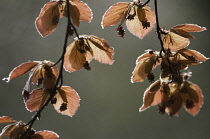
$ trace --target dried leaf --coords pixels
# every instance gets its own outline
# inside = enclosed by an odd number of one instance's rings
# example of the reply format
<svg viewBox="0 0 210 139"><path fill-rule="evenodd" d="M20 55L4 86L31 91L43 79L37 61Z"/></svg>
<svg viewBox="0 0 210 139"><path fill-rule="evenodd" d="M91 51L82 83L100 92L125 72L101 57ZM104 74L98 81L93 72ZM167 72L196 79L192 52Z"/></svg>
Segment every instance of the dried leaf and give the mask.
<svg viewBox="0 0 210 139"><path fill-rule="evenodd" d="M163 42L163 45L165 49L169 49L169 47L171 51L175 51L185 48L183 47L187 47L189 44L190 43L188 38L185 38L172 32L169 33L162 38Z"/></svg>
<svg viewBox="0 0 210 139"><path fill-rule="evenodd" d="M80 20L88 22L92 22L91 21L93 17L92 11L87 4L81 1L77 0L70 0L74 3L75 3L79 11L80 15Z"/></svg>
<svg viewBox="0 0 210 139"><path fill-rule="evenodd" d="M157 81L150 85L144 93L144 95L143 100L144 100L143 104L139 110L141 112L145 110L151 106L153 106L159 104L161 101L161 97L162 95L159 89L160 89L160 80L157 80Z"/></svg>
<svg viewBox="0 0 210 139"><path fill-rule="evenodd" d="M170 29L170 33L171 32L175 33L185 38L194 38L191 34L185 31L178 29L172 29L174 28Z"/></svg>
<svg viewBox="0 0 210 139"><path fill-rule="evenodd" d="M8 82L13 79L18 77L24 74L30 70L38 64L38 62L27 62L25 63L24 63L13 69L10 73L8 78L7 78L2 79Z"/></svg>
<svg viewBox="0 0 210 139"><path fill-rule="evenodd" d="M57 1L52 1L48 3L44 5L44 6L41 10L40 14L36 20L35 22L36 26L36 27L38 31L42 37L46 37L47 36L53 32L54 32L57 27L59 21L60 15L58 3Z"/></svg>
<svg viewBox="0 0 210 139"><path fill-rule="evenodd" d="M200 32L206 30L206 28L204 27L199 26L195 24L182 24L180 25L175 26L171 29L175 29L178 30L176 29L181 30L188 32Z"/></svg>
<svg viewBox="0 0 210 139"><path fill-rule="evenodd" d="M186 49L185 48L178 51L178 53L179 53L185 57L185 58L190 59L191 58L192 60L192 56L195 60L199 61L203 61L201 62L208 60L208 58L207 58L202 54L199 52L194 50Z"/></svg>
<svg viewBox="0 0 210 139"><path fill-rule="evenodd" d="M80 101L80 97L79 96L75 90L68 86L63 86L57 90L57 95L56 93L55 97L57 100L58 101L54 104L54 107L57 111L58 112L62 114L67 115L71 117L74 115L79 106ZM62 110L61 109L62 104L67 104L66 107L66 109Z"/></svg>
<svg viewBox="0 0 210 139"><path fill-rule="evenodd" d="M141 39L142 39L151 31L154 26L156 22L155 14L154 13L151 9L152 8L146 7L142 7L144 8L139 7L135 7L137 12L137 16L136 17L135 15L133 20L126 20L126 25L129 31L133 34ZM145 16L143 19L142 14L143 12ZM132 12L133 8L131 11L131 13L135 11L133 11ZM146 24L148 25L143 25Z"/></svg>
<svg viewBox="0 0 210 139"><path fill-rule="evenodd" d="M114 53L114 49L108 45L106 41L103 39L99 38L95 36L89 36L88 41L88 43L93 52L93 55L94 59L102 63L112 65L114 61L113 58Z"/></svg>
<svg viewBox="0 0 210 139"><path fill-rule="evenodd" d="M102 28L104 28L108 26L114 25L122 18L124 17L122 16L125 16L127 9L127 7L131 4L128 2L121 2L123 3L118 3L113 5L107 10L103 16L103 18L101 24Z"/></svg>
<svg viewBox="0 0 210 139"><path fill-rule="evenodd" d="M59 135L52 131L49 131L45 130L43 131L39 131L34 134L31 138L34 139L58 139L59 137Z"/></svg>
<svg viewBox="0 0 210 139"><path fill-rule="evenodd" d="M0 118L0 123L12 123L17 122L11 118L7 116L3 116L1 117Z"/></svg>

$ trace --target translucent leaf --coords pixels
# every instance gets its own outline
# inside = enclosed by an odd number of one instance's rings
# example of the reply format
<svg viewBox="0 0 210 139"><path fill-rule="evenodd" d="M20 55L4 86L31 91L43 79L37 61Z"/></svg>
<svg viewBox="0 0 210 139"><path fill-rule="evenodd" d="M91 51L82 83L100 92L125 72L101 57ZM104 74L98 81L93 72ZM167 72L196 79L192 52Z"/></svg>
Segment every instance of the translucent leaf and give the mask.
<svg viewBox="0 0 210 139"><path fill-rule="evenodd" d="M57 99L56 103L53 104L55 109L60 113L66 115L70 116L71 118L74 115L79 106L80 102L80 98L76 91L70 87L68 86L63 86L57 90L57 94L55 96L56 100ZM64 106L65 103L65 107L61 107Z"/></svg>
<svg viewBox="0 0 210 139"><path fill-rule="evenodd" d="M185 48L183 47L187 47L189 44L190 43L188 38L185 38L172 32L169 33L162 38L163 42L163 45L165 49L169 49L169 47L171 51L175 51Z"/></svg>
<svg viewBox="0 0 210 139"><path fill-rule="evenodd" d="M161 93L159 89L160 89L160 80L157 80L157 81L150 85L144 93L144 95L143 100L144 100L143 104L139 110L140 112L143 111L151 106L153 106L159 104L161 101L162 94Z"/></svg>
<svg viewBox="0 0 210 139"><path fill-rule="evenodd" d="M136 67L135 67L133 72L132 73L131 81L132 83L136 82L140 82L144 81L144 80L151 71L154 68L159 64L157 63L156 62L156 56L154 54L150 54L146 53L142 55L137 58L136 63Z"/></svg>
<svg viewBox="0 0 210 139"><path fill-rule="evenodd" d="M194 105L193 107L188 109L188 108L185 107L186 111L187 111L194 116L198 113L203 103L203 98L202 91L199 86L190 82L187 82L188 86L192 88L190 89L188 89L188 94L190 97L191 98L196 101L194 101ZM197 94L194 94L195 93Z"/></svg>
<svg viewBox="0 0 210 139"><path fill-rule="evenodd" d="M36 26L36 27L38 31L42 37L45 37L53 32L54 32L57 27L59 20L60 16L58 2L56 1L52 1L48 3L44 5L44 6L41 10L40 14L36 20L35 22Z"/></svg>
<svg viewBox="0 0 210 139"><path fill-rule="evenodd" d="M206 28L204 27L199 26L195 24L183 24L175 26L171 29L175 29L182 30L188 32L200 32L206 30Z"/></svg>
<svg viewBox="0 0 210 139"><path fill-rule="evenodd" d="M124 17L122 16L125 16L127 10L127 6L128 7L130 3L128 2L125 3L121 2L123 3L118 3L113 5L107 10L103 16L103 18L101 24L102 28L104 28L108 26L114 25L122 18Z"/></svg>
<svg viewBox="0 0 210 139"><path fill-rule="evenodd" d="M67 47L66 52L64 58L64 66L65 70L69 71L70 72L74 72L74 71L82 69L84 67L84 63L87 61L91 61L88 59L86 59L86 57L85 53L83 53L79 52L77 47L79 46L79 40L77 40L75 41Z"/></svg>
<svg viewBox="0 0 210 139"><path fill-rule="evenodd" d="M38 64L38 62L27 62L25 63L24 63L13 69L10 73L8 78L4 78L3 80L6 80L8 82L11 80L20 76L31 70L32 68Z"/></svg>
<svg viewBox="0 0 210 139"><path fill-rule="evenodd" d="M103 39L99 38L95 36L89 36L88 40L88 44L89 44L92 50L94 59L102 63L112 65L114 61L113 58L114 53L114 49L108 45L106 41Z"/></svg>
<svg viewBox="0 0 210 139"><path fill-rule="evenodd" d="M37 89L33 90L31 94L30 95L29 99L25 103L27 110L29 110L31 112L39 110L40 107L43 106L44 102L45 103L49 96L49 94L44 93L43 89L41 88L39 89Z"/></svg>
<svg viewBox="0 0 210 139"><path fill-rule="evenodd" d="M74 2L69 1L70 3L70 7L69 5L70 9L70 15L72 19L74 26L75 24L78 28L80 24L80 12L77 6L75 5L77 4L72 3Z"/></svg>
<svg viewBox="0 0 210 139"><path fill-rule="evenodd" d="M185 48L178 51L178 53L179 53L188 59L192 58L192 56L195 60L199 61L203 61L201 62L208 60L208 58L207 58L202 54L199 52L194 50L186 49Z"/></svg>
<svg viewBox="0 0 210 139"><path fill-rule="evenodd" d="M59 137L55 132L51 131L43 130L45 131L39 131L34 134L31 138L34 139L58 139Z"/></svg>
<svg viewBox="0 0 210 139"><path fill-rule="evenodd" d="M154 26L156 22L155 14L154 13L151 9L152 8L146 7L142 7L144 8L138 7L136 7L137 15L138 16L134 16L134 19L130 20L126 20L126 25L129 31L133 34L141 39L142 39L151 31ZM144 12L146 21L141 18L144 18L140 15L142 15L142 12ZM146 27L142 24L146 23L147 25ZM133 12L135 11L131 11L131 13Z"/></svg>
<svg viewBox="0 0 210 139"><path fill-rule="evenodd" d="M88 22L92 22L91 21L93 17L92 11L91 10L87 4L81 1L77 0L70 0L74 3L75 3L79 11L80 15L80 20Z"/></svg>
<svg viewBox="0 0 210 139"><path fill-rule="evenodd" d="M11 118L7 116L4 116L0 117L0 123L10 123L17 122Z"/></svg>
<svg viewBox="0 0 210 139"><path fill-rule="evenodd" d="M165 108L166 113L167 113L171 116L176 115L177 113L180 109L182 105L182 98L180 94L179 89L176 88L178 87L170 85L169 88L170 86L170 96L168 98L167 102L165 103L166 109Z"/></svg>
<svg viewBox="0 0 210 139"><path fill-rule="evenodd" d="M171 32L175 33L185 38L194 38L191 34L183 30L177 29L170 29L170 33Z"/></svg>

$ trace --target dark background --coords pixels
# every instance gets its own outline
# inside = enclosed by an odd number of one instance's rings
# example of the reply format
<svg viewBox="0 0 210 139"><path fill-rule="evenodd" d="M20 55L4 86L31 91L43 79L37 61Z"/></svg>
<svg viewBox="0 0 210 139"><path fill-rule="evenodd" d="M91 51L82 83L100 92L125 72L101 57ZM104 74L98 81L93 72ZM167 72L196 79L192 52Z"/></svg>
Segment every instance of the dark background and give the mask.
<svg viewBox="0 0 210 139"><path fill-rule="evenodd" d="M171 118L166 115L161 115L157 113L157 106L140 113L138 111L143 102L142 98L145 90L150 84L148 81L132 84L130 78L135 65L136 58L143 53L147 49L160 50L160 45L154 29L142 40L132 35L126 30L125 38L120 38L115 31L117 26L101 29L100 23L104 12L112 5L121 1L115 0L84 0L92 9L94 17L91 23L82 22L78 31L81 34L94 35L106 39L109 44L115 48L114 64L111 66L100 63L94 60L91 63L92 71L81 70L71 73L64 72L64 85L68 85L75 89L79 94L81 98L81 104L76 114L72 118L58 114L52 106L47 107L42 114L42 120L35 123L34 128L37 130L52 130L59 134L61 139L155 139L153 138L161 139L210 139L210 96L209 61L197 66L190 66L189 69L194 73L190 80L201 87L204 95L204 104L197 116L193 117L182 108L179 113L179 116ZM0 5L0 79L7 77L11 70L20 64L29 60L50 60L55 62L60 57L63 45L65 33L66 19L61 19L59 26L53 34L43 39L36 30L34 22L44 4L48 2L47 0L3 0ZM209 0L196 1L194 0L158 0L160 25L168 29L177 24L192 23L210 28L209 4ZM0 82L0 116L9 116L16 120L21 120L27 123L33 115L25 109L21 96L21 92L29 75L25 75L10 82L11 83ZM193 34L197 39L191 41L189 48L199 51L208 57L210 56L209 38L210 34L208 30L203 32ZM154 9L153 0L148 5ZM158 71L156 68L156 78L158 78ZM73 37L69 40L69 44L73 41ZM3 123L0 128L3 128Z"/></svg>

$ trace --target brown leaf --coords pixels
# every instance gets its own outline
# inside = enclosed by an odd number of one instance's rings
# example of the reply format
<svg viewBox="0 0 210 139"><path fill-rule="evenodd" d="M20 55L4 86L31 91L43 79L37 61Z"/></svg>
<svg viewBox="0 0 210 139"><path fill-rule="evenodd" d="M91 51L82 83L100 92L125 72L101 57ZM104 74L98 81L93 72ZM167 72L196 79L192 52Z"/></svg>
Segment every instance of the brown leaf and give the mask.
<svg viewBox="0 0 210 139"><path fill-rule="evenodd" d="M44 5L44 6L41 11L39 16L38 17L35 22L36 26L36 27L38 31L42 37L46 37L47 36L53 32L54 32L57 27L59 21L60 15L58 3L57 1L52 1L48 3Z"/></svg>
<svg viewBox="0 0 210 139"><path fill-rule="evenodd" d="M171 116L176 115L177 113L180 109L182 105L182 98L180 94L180 90L175 86L171 85L169 85L170 89L170 96L168 98L167 102L165 104L165 108L166 106L165 112L166 112Z"/></svg>
<svg viewBox="0 0 210 139"><path fill-rule="evenodd" d="M71 117L74 115L79 106L80 102L80 98L76 91L70 87L68 86L63 86L57 90L57 95L56 93L55 97L57 100L58 101L54 104L54 107L57 111L58 112L62 114L67 115ZM67 104L66 108L68 109L61 110L62 103L63 104Z"/></svg>
<svg viewBox="0 0 210 139"><path fill-rule="evenodd" d="M85 62L87 61L91 61L91 58L87 58L85 53L81 53L78 49L80 47L80 43L79 40L76 40L67 47L66 52L64 58L64 66L65 70L70 71L68 72L73 72L77 70L79 70L83 68Z"/></svg>
<svg viewBox="0 0 210 139"><path fill-rule="evenodd" d="M171 32L169 33L162 38L164 48L167 49L171 48L170 49L171 51L175 51L185 48L183 47L187 47L189 44L190 43L188 38L185 38L181 36L176 34L176 33Z"/></svg>
<svg viewBox="0 0 210 139"><path fill-rule="evenodd" d="M0 123L12 123L17 122L11 118L7 116L3 116L1 117L0 118Z"/></svg>
<svg viewBox="0 0 210 139"><path fill-rule="evenodd" d="M170 29L170 33L171 32L175 33L185 38L194 38L191 34L183 30L177 29L172 29L174 28Z"/></svg>
<svg viewBox="0 0 210 139"><path fill-rule="evenodd" d="M87 4L81 1L77 0L70 0L74 3L75 3L79 11L80 15L80 20L88 22L92 22L91 21L93 17L92 11Z"/></svg>
<svg viewBox="0 0 210 139"><path fill-rule="evenodd" d="M125 16L127 9L127 7L131 4L128 2L121 2L123 3L118 3L113 5L107 10L103 16L103 18L101 24L102 28L104 28L108 26L114 25L122 18L124 17L122 16Z"/></svg>
<svg viewBox="0 0 210 139"><path fill-rule="evenodd" d="M103 39L99 38L95 36L89 36L88 41L88 43L93 52L93 55L94 59L102 63L112 65L114 61L113 58L114 53L114 49L108 45L106 41Z"/></svg>
<svg viewBox="0 0 210 139"><path fill-rule="evenodd" d="M70 3L69 2L70 11L70 15L72 19L74 26L75 24L78 28L80 24L80 12L76 4L71 1L69 1Z"/></svg>
<svg viewBox="0 0 210 139"><path fill-rule="evenodd" d="M194 91L195 89L195 91L197 95L195 95L199 98L195 99L194 97L195 102L194 100L194 106L192 108L188 109L185 107L186 111L187 111L194 116L198 113L203 104L203 98L202 91L199 86L190 82L187 83L191 86L191 87ZM191 95L191 98L193 98L193 96L192 92L195 92L193 91L192 91L187 94Z"/></svg>
<svg viewBox="0 0 210 139"><path fill-rule="evenodd" d="M178 51L178 53L179 53L188 59L192 58L192 56L195 60L204 62L205 61L209 59L207 58L202 54L199 52L194 50L186 49L185 48Z"/></svg>
<svg viewBox="0 0 210 139"><path fill-rule="evenodd" d="M45 93L44 92L42 88L38 89L36 89L31 92L33 93L31 93L29 98L27 102L25 102L25 103L27 110L31 112L39 110L39 108L43 106L48 98L49 96L49 94Z"/></svg>
<svg viewBox="0 0 210 139"><path fill-rule="evenodd" d="M160 64L156 62L156 58L155 54L143 53L145 54L143 54L137 58L136 63L136 67L135 67L133 72L132 73L131 81L132 83L136 82L140 82L144 81L144 80L151 71L154 68L158 65Z"/></svg>
<svg viewBox="0 0 210 139"><path fill-rule="evenodd" d="M182 24L180 25L175 26L171 29L175 29L178 30L176 29L181 30L188 32L200 32L206 30L206 28L204 27L199 26L195 24Z"/></svg>
<svg viewBox="0 0 210 139"><path fill-rule="evenodd" d="M31 138L32 139L58 139L59 137L59 135L52 131L49 131L45 130L43 131L39 131L34 134Z"/></svg>
<svg viewBox="0 0 210 139"><path fill-rule="evenodd" d="M156 22L155 14L154 13L151 8L147 7L135 7L136 12L137 10L137 15L136 17L135 15L133 20L126 20L126 25L129 31L133 34L141 39L142 39L151 31L154 26ZM131 11L131 13L135 11L133 11L132 12L133 8ZM143 25L146 24L148 25Z"/></svg>
<svg viewBox="0 0 210 139"><path fill-rule="evenodd" d="M38 62L27 62L25 63L24 63L13 69L10 73L8 78L7 78L2 79L8 82L13 79L18 77L24 74L30 70L38 64Z"/></svg>
<svg viewBox="0 0 210 139"><path fill-rule="evenodd" d="M157 81L150 85L144 93L144 97L143 98L144 102L140 109L138 110L141 112L145 110L151 106L153 106L159 104L161 101L161 95L162 97L160 90L159 91L160 87L160 80L157 80Z"/></svg>

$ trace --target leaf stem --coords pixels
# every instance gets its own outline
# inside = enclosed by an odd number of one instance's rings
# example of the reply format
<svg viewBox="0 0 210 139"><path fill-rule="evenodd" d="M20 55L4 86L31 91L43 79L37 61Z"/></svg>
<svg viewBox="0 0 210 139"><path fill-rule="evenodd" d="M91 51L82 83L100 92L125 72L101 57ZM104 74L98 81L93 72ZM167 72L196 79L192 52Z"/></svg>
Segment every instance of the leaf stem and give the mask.
<svg viewBox="0 0 210 139"><path fill-rule="evenodd" d="M71 20L70 16L70 8L69 3L70 5L69 0L67 0L67 10L68 11L67 14L67 27L65 37L63 49L62 55L60 59L52 66L54 66L60 62L61 61L59 73L58 77L54 86L52 90L52 92L46 102L36 113L33 117L32 120L31 120L26 124L29 125L28 129L26 131L20 138L20 139L24 139L24 138L27 134L28 132L30 135L30 131L34 123L38 118L41 114L41 113L44 109L49 103L52 99L56 93L57 87L60 81L60 87L62 86L63 80L63 70L64 56L66 51L69 35L70 27L72 27L73 28L75 33L78 38L79 38L79 34L78 34L76 29L72 23Z"/></svg>

